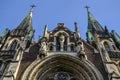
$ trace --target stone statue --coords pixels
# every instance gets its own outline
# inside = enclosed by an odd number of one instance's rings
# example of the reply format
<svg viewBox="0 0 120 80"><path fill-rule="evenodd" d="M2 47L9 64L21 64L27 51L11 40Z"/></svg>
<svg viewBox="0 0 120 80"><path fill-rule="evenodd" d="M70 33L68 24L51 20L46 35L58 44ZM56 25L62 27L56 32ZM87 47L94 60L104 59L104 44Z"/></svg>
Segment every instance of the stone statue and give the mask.
<svg viewBox="0 0 120 80"><path fill-rule="evenodd" d="M60 51L63 51L64 46L65 36L61 33L59 37L60 45Z"/></svg>
<svg viewBox="0 0 120 80"><path fill-rule="evenodd" d="M60 42L64 42L65 41L65 37L62 33L59 38L60 40Z"/></svg>
<svg viewBox="0 0 120 80"><path fill-rule="evenodd" d="M83 47L83 43L80 41L78 41L77 44L76 51L79 57L82 57L80 56L85 57L85 53Z"/></svg>
<svg viewBox="0 0 120 80"><path fill-rule="evenodd" d="M82 43L79 41L77 44L76 50L78 54L79 53L82 51Z"/></svg>
<svg viewBox="0 0 120 80"><path fill-rule="evenodd" d="M39 52L40 52L40 58L42 56L46 56L47 54L47 45L45 40L44 37L41 41Z"/></svg>

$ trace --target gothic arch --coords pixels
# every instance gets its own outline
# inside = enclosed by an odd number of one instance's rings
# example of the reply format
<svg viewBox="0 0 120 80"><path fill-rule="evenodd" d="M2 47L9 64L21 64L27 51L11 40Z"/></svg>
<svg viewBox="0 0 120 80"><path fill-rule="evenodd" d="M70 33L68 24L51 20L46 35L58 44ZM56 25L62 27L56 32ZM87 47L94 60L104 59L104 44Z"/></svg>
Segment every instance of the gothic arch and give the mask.
<svg viewBox="0 0 120 80"><path fill-rule="evenodd" d="M56 36L60 33L63 33L67 35L65 36L69 36L69 34L67 32L63 31L59 31L55 33L54 36Z"/></svg>
<svg viewBox="0 0 120 80"><path fill-rule="evenodd" d="M68 46L68 43L69 43L69 34L66 32L65 31L59 31L54 34L55 37L54 37L55 45L56 45L56 51L61 51L61 45L63 47L63 50L62 51L68 51L67 45ZM60 41L62 41L63 43L61 44L61 42ZM63 45L62 45L63 44Z"/></svg>
<svg viewBox="0 0 120 80"><path fill-rule="evenodd" d="M49 43L48 45L49 47L49 51L54 51L54 44L53 43Z"/></svg>
<svg viewBox="0 0 120 80"><path fill-rule="evenodd" d="M110 51L111 49L109 43L105 41L104 44L105 49L106 51Z"/></svg>
<svg viewBox="0 0 120 80"><path fill-rule="evenodd" d="M6 42L10 43L8 45L8 49L10 49L11 45L15 42L17 42L18 45L18 43L20 40L17 38L13 38L15 39L10 39ZM16 45L16 46L17 46L17 45Z"/></svg>
<svg viewBox="0 0 120 80"><path fill-rule="evenodd" d="M111 51L109 50L113 51L111 50L117 50L117 49L113 42L107 41L109 40L103 40L102 43L104 47L106 51ZM108 50L106 50L107 48L106 47L108 46ZM106 46L105 47L105 45L106 45Z"/></svg>
<svg viewBox="0 0 120 80"><path fill-rule="evenodd" d="M9 50L15 50L17 46L18 42L17 40L13 40L9 47Z"/></svg>
<svg viewBox="0 0 120 80"><path fill-rule="evenodd" d="M70 51L74 52L75 50L75 45L74 44L70 44Z"/></svg>
<svg viewBox="0 0 120 80"><path fill-rule="evenodd" d="M100 73L95 67L93 64L86 60L83 61L78 58L71 56L67 55L63 55L61 54L59 55L55 55L44 58L46 59L41 60L37 60L34 62L27 68L22 77L21 80L62 80L64 79L57 79L58 75L60 76L61 75L65 78L64 80L103 80L103 79Z"/></svg>

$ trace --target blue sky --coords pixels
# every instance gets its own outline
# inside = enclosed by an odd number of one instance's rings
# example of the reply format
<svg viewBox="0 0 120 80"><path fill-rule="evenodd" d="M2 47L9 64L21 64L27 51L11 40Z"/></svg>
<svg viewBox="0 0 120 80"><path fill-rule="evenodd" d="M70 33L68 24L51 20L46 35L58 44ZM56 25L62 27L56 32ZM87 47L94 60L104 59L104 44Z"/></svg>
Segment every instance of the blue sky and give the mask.
<svg viewBox="0 0 120 80"><path fill-rule="evenodd" d="M57 27L57 23L64 23L66 26L67 27L73 31L74 31L74 22L77 22L81 34L81 38L86 39L87 23L88 22L87 17L87 13L85 8L84 8L87 4L90 8L90 11L98 21L104 28L105 24L109 29L110 32L113 28L119 35L120 33L120 0L0 0L0 34L5 28L14 29L20 24L20 23L27 15L30 9L30 5L34 4L37 6L34 8L33 15L33 27L35 30L35 37L34 37L37 42L38 38L38 35L42 36L44 28L45 25L49 25L48 26L49 31Z"/></svg>

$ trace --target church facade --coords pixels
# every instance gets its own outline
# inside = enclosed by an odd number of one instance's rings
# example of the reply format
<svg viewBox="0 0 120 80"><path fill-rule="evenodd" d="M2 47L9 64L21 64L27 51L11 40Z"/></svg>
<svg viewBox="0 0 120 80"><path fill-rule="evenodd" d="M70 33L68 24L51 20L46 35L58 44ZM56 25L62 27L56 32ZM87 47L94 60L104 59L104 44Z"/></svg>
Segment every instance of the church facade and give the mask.
<svg viewBox="0 0 120 80"><path fill-rule="evenodd" d="M0 80L120 80L120 37L113 29L110 33L105 25L104 29L90 12L91 11L87 10L88 18L88 25L87 29L88 29L86 33L87 39L86 41L81 38L77 23L76 22L74 23L75 29L76 30L72 31L66 27L64 23L58 23L56 28L51 31L48 30L48 26L45 26L43 35L36 43L34 40L34 33L35 31L32 26L32 8L29 13L18 26L16 29L10 31L9 29L5 29L0 35Z"/></svg>

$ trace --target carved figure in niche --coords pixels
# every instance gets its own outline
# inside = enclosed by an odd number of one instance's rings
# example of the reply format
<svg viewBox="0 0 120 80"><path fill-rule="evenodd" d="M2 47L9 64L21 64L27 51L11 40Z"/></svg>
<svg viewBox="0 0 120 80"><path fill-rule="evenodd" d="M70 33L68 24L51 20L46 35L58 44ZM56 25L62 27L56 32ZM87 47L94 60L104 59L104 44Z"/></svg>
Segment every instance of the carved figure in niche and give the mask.
<svg viewBox="0 0 120 80"><path fill-rule="evenodd" d="M47 47L46 38L44 38L41 40L39 52L41 54L39 54L41 58L43 56L44 58L47 54Z"/></svg>
<svg viewBox="0 0 120 80"><path fill-rule="evenodd" d="M61 33L59 38L60 40L60 42L64 42L65 40L65 36Z"/></svg>
<svg viewBox="0 0 120 80"><path fill-rule="evenodd" d="M85 57L85 53L83 47L83 43L79 40L77 43L76 51L79 57Z"/></svg>
<svg viewBox="0 0 120 80"><path fill-rule="evenodd" d="M64 45L65 37L61 32L60 35L59 39L60 43L60 47L61 51L63 51Z"/></svg>
<svg viewBox="0 0 120 80"><path fill-rule="evenodd" d="M82 43L80 42L78 42L76 50L78 54L82 49L82 45L81 47Z"/></svg>

